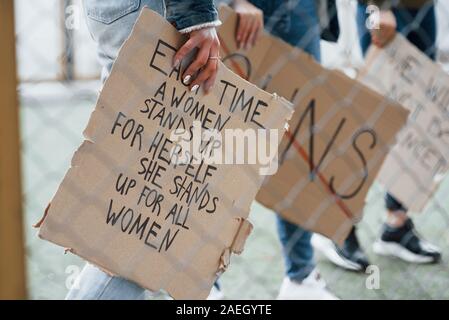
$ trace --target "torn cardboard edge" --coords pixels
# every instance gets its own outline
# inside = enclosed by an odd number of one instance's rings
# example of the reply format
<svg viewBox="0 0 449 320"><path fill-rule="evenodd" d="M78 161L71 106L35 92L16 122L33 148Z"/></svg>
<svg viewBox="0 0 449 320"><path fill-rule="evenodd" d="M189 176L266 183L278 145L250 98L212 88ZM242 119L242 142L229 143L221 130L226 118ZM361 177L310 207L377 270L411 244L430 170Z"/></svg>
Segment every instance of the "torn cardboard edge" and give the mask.
<svg viewBox="0 0 449 320"><path fill-rule="evenodd" d="M225 272L228 268L230 264L231 253L238 254L242 254L246 240L249 236L253 230L253 226L250 221L242 217L237 217L236 220L238 221L239 225L234 237L234 239L230 247L225 249L220 257L219 264L217 271L217 276L219 276Z"/></svg>
<svg viewBox="0 0 449 320"><path fill-rule="evenodd" d="M93 145L94 143L93 141L87 138L83 140L83 141L75 151L73 155L71 160L69 169L64 176L63 179L64 180L68 173L70 169L79 166L79 153L89 146L86 145ZM40 228L49 214L49 212L51 205L51 200L47 205L42 216L41 217L36 223L32 224L33 229L34 228ZM52 197L53 199L55 195L56 195L60 188L60 184L55 193Z"/></svg>
<svg viewBox="0 0 449 320"><path fill-rule="evenodd" d="M40 228L42 224L47 216L51 205L51 203L50 201L47 205L46 209L44 210L44 214L42 216L36 223L31 226L34 228Z"/></svg>

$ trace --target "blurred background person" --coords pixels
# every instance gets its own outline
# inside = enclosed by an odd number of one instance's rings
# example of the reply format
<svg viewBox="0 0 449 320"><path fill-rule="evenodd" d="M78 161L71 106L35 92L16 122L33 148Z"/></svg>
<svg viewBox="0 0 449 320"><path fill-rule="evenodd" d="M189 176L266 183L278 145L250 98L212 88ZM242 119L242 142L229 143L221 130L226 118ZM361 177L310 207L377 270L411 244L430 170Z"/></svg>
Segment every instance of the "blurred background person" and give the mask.
<svg viewBox="0 0 449 320"><path fill-rule="evenodd" d="M316 0L295 0L291 1L275 0L236 0L229 3L238 15L238 25L236 31L236 41L239 48L247 49L254 45L264 28L271 34L280 38L290 44L300 48L314 57L319 62L321 58L320 47L320 39L321 31ZM276 214L277 229L283 252L285 269L285 276L279 292L278 299L337 299L326 287L326 283L317 270L313 257L314 253L311 243L312 233L287 221Z"/></svg>
<svg viewBox="0 0 449 320"><path fill-rule="evenodd" d="M359 0L356 17L361 50L364 55L367 51L368 47L372 44L380 48L386 47L393 39L397 31L403 34L407 39L432 60L436 58L436 23L434 2L430 0L399 0L395 1L379 0L375 1ZM386 217L379 237L373 244L374 253L385 256L396 257L411 263L434 263L440 261L441 253L439 248L423 239L416 231L412 220L407 214L407 209L388 192L385 196ZM315 235L313 241L314 246L326 257L336 265L349 270L364 271L369 264L368 258L361 247L354 226L345 242L343 247L339 247L331 241L319 235ZM370 17L370 11L367 6L371 4L376 5L380 10L372 14L378 14L379 27L368 30L367 21Z"/></svg>

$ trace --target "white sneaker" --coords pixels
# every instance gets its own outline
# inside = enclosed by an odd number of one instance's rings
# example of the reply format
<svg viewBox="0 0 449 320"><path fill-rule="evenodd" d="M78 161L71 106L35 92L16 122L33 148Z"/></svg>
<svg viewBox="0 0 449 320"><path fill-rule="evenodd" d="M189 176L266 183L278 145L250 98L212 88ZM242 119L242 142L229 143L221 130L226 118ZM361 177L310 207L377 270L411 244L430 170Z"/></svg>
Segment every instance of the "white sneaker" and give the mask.
<svg viewBox="0 0 449 320"><path fill-rule="evenodd" d="M315 268L308 277L304 279L301 283L293 281L287 277L285 277L282 283L279 294L277 298L279 300L338 300L337 297L327 290L325 281L321 277L317 270Z"/></svg>
<svg viewBox="0 0 449 320"><path fill-rule="evenodd" d="M214 285L211 290L208 297L207 296L207 300L224 300L224 294L222 290L220 289L215 285Z"/></svg>
<svg viewBox="0 0 449 320"><path fill-rule="evenodd" d="M311 240L312 246L332 263L347 270L364 272L369 265L368 259L358 243L358 239L352 230L345 242L345 246L342 248L337 247L333 241L319 234L314 233Z"/></svg>

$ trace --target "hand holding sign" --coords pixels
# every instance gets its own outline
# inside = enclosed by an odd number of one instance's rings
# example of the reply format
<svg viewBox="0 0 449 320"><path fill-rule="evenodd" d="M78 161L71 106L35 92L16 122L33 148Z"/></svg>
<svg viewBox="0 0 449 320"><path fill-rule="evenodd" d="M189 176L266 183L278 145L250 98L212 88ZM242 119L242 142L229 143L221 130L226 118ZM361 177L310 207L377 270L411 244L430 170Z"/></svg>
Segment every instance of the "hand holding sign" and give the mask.
<svg viewBox="0 0 449 320"><path fill-rule="evenodd" d="M214 83L217 72L219 52L219 40L215 28L213 27L193 31L189 33L189 38L177 52L173 59L173 65L178 66L185 57L196 48L198 48L195 59L190 64L183 74L183 80L184 84L189 86L192 91L196 91L200 85L204 84L204 89L207 94Z"/></svg>
<svg viewBox="0 0 449 320"><path fill-rule="evenodd" d="M239 49L248 49L255 44L260 35L263 31L264 27L263 11L255 6L249 2L245 0L235 0L232 5L238 16L238 23L236 31L236 41L238 45Z"/></svg>
<svg viewBox="0 0 449 320"><path fill-rule="evenodd" d="M392 41L396 33L397 24L396 19L391 9L386 11L382 10L372 14L379 14L379 26L371 29L372 43L378 47L382 48Z"/></svg>

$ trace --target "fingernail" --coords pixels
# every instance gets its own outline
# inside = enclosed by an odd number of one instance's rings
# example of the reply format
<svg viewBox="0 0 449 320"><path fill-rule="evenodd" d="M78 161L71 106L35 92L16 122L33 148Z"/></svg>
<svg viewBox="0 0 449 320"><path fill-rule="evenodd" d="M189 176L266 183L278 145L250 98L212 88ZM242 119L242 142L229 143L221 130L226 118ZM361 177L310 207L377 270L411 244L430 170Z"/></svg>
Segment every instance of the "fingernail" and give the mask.
<svg viewBox="0 0 449 320"><path fill-rule="evenodd" d="M180 62L179 60L175 60L173 64L173 67L177 68Z"/></svg>
<svg viewBox="0 0 449 320"><path fill-rule="evenodd" d="M192 92L196 91L199 87L199 85L197 84L193 86L190 91Z"/></svg>
<svg viewBox="0 0 449 320"><path fill-rule="evenodd" d="M183 82L185 85L188 85L190 82L191 77L192 76L188 75L184 77Z"/></svg>

